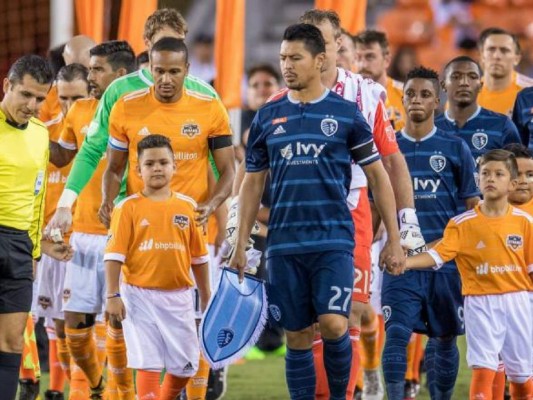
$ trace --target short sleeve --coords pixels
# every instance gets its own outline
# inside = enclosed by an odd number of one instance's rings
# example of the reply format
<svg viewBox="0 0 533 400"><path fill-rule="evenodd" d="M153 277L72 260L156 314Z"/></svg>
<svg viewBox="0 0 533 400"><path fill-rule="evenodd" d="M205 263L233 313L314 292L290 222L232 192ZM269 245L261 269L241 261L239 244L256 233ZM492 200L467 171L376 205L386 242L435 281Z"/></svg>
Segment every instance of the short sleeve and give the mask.
<svg viewBox="0 0 533 400"><path fill-rule="evenodd" d="M461 140L460 141L459 175L460 181L458 185L459 190L458 197L463 200L471 197L480 196L480 193L477 187L475 179L476 166L472 154L465 141Z"/></svg>
<svg viewBox="0 0 533 400"><path fill-rule="evenodd" d="M68 150L77 150L78 148L76 135L74 129L74 119L76 115L77 111L77 106L75 102L68 112L65 118L64 124L59 140L59 144L64 148Z"/></svg>
<svg viewBox="0 0 533 400"><path fill-rule="evenodd" d="M444 263L453 260L457 255L459 251L460 247L460 234L458 225L451 219L444 230L443 238L432 248L432 251L436 252Z"/></svg>
<svg viewBox="0 0 533 400"><path fill-rule="evenodd" d="M130 208L126 204L122 204L113 210L107 245L105 250L104 261L110 260L117 261L124 263L133 237L133 226Z"/></svg>
<svg viewBox="0 0 533 400"><path fill-rule="evenodd" d="M372 134L379 154L383 157L400 152L399 148L394 130L390 122L384 103L380 100L376 109L374 122L374 126Z"/></svg>
<svg viewBox="0 0 533 400"><path fill-rule="evenodd" d="M123 123L126 117L124 114L124 105L123 101L116 102L111 111L109 119L109 146L115 150L124 151L128 151L129 145L129 139L125 128Z"/></svg>
<svg viewBox="0 0 533 400"><path fill-rule="evenodd" d="M502 134L503 140L503 146L513 143L521 143L521 140L517 129L514 123L508 118L506 118L506 121L504 125Z"/></svg>
<svg viewBox="0 0 533 400"><path fill-rule="evenodd" d="M522 91L518 93L513 110L512 119L513 122L517 128L523 145L529 147L530 135L529 131L527 127L528 123L531 118L531 112L532 104L528 107L526 100L526 94L523 89Z"/></svg>
<svg viewBox="0 0 533 400"><path fill-rule="evenodd" d="M203 227L197 225L193 223L190 230L191 235L190 240L191 262L192 265L196 265L205 263L209 261L209 257L205 242L203 235ZM194 220L194 216L191 215L191 220Z"/></svg>
<svg viewBox="0 0 533 400"><path fill-rule="evenodd" d="M210 138L221 136L231 136L232 134L230 125L228 112L222 103L219 99L213 99L212 101L211 124L209 135Z"/></svg>
<svg viewBox="0 0 533 400"><path fill-rule="evenodd" d="M355 108L354 121L352 128L348 135L347 142L351 156L354 162L362 166L370 164L380 159L377 147L374 141L370 126L364 118L358 108Z"/></svg>
<svg viewBox="0 0 533 400"><path fill-rule="evenodd" d="M524 254L527 267L527 274L533 273L533 246L529 245L530 246L524 246L524 250L525 254ZM532 228L533 228L532 224L528 218L524 224L525 226L524 231L524 243L531 243L531 240L533 240L532 233Z"/></svg>
<svg viewBox="0 0 533 400"><path fill-rule="evenodd" d="M260 111L259 111L252 122L249 133L248 144L246 151L246 172L258 172L269 168L269 160L267 144L263 130L260 124Z"/></svg>

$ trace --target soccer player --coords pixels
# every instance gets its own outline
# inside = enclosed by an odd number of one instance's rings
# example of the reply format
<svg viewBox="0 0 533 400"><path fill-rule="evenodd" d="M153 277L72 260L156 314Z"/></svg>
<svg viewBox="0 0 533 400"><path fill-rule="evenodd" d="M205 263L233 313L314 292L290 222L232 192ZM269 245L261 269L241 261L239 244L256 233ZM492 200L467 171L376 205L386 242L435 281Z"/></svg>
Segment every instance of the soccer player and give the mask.
<svg viewBox="0 0 533 400"><path fill-rule="evenodd" d="M509 117L487 109L480 104L478 95L482 86L481 77L481 68L474 60L466 56L461 56L451 60L444 68L444 78L442 85L447 94L449 106L445 113L436 118L435 125L442 130L452 132L465 140L470 149L475 160L490 150L503 148L508 143L520 143L520 139L516 128Z"/></svg>
<svg viewBox="0 0 533 400"><path fill-rule="evenodd" d="M71 257L65 258L49 255L44 251L42 257L37 266L37 306L36 315L53 321L50 328L49 343L50 351L49 356L51 368L50 373L50 384L47 392L47 396L62 396L65 374L70 381L70 358L65 335L65 317L63 311L63 286L65 278L66 266ZM88 71L86 67L80 64L75 63L64 66L60 69L56 78L56 84L61 113L54 119L45 123L49 131L50 145L50 159L47 170L47 189L44 208L44 227L54 215L57 202L66 182L70 169L70 163L61 163L61 167L57 167L56 147L62 131L67 113L75 101L89 96L89 83L87 79ZM66 232L61 238L65 245L69 243L70 232ZM56 360L63 368L53 368ZM85 382L85 390L88 390Z"/></svg>
<svg viewBox="0 0 533 400"><path fill-rule="evenodd" d="M97 213L101 202L102 175L106 165L106 160L103 156L95 174L78 198L74 215L73 230L70 242L75 251L75 257L68 263L64 286L61 291L65 299L63 309L65 313L67 344L74 361L82 370L95 394L102 391L100 383L102 372L93 335L96 315L102 312L104 304L105 289L103 285L104 279L103 251L107 241L107 229L98 219ZM135 70L135 55L129 44L124 41L109 41L93 47L90 51L89 74L87 78L92 98L76 101L66 115L61 137L57 143L51 143L52 152L61 163L69 163L82 145L99 102L106 89L114 80ZM120 351L112 351L118 346L110 337L109 342L110 351L108 355L111 374L126 375L125 365L121 365ZM128 396L127 390L122 387L121 396ZM60 100L62 93L61 82L58 82ZM130 397L134 396L133 389L130 384Z"/></svg>
<svg viewBox="0 0 533 400"><path fill-rule="evenodd" d="M529 399L533 394L533 382L532 375L533 363L531 341L533 327L529 291L533 289L532 278L533 249L530 245L532 238L531 226L533 219L529 214L510 205L508 201L508 194L516 189L517 163L512 153L504 150L494 150L485 154L480 161L480 188L485 200L473 209L450 219L442 238L431 251L408 258L406 266L411 269L441 268L445 263L455 259L461 276L465 308L464 312L467 346L467 363L473 370L470 391L470 399L493 399L492 384L501 355L511 385L511 395L513 399Z"/></svg>
<svg viewBox="0 0 533 400"><path fill-rule="evenodd" d="M460 279L455 264L451 261L438 271L410 271L400 276L384 274L381 299L386 329L386 337L382 360L388 400L404 400L404 379L406 368L406 350L413 331L426 334L430 337L430 345L435 349L426 360L428 381L431 398L447 400L451 399L459 367L459 353L456 343L456 336L464 334L462 315L463 308ZM466 208L471 209L480 200L474 177L475 165L470 151L464 140L436 128L434 124L434 114L439 105L439 77L435 71L421 67L413 70L408 74L404 89L403 103L407 117L405 128L398 132L398 144L407 161L413 181L415 202L424 238L430 242L441 238L448 220Z"/></svg>
<svg viewBox="0 0 533 400"><path fill-rule="evenodd" d="M520 61L521 55L520 45L517 37L509 32L499 28L487 28L480 35L478 46L480 55L480 63L484 70L483 77L483 84L479 96L479 105L489 110L511 116L517 93L524 88L533 85L533 79L518 73L514 69Z"/></svg>
<svg viewBox="0 0 533 400"><path fill-rule="evenodd" d="M72 223L72 207L77 197L90 180L107 148L109 139L109 116L113 106L121 96L136 90L152 87L155 82L149 69L142 69L126 76L112 83L103 95L82 146L78 152L64 190L58 203L58 207L49 227L53 228L57 227L66 232ZM164 8L156 11L147 19L144 29L144 37L147 48L163 37L174 37L183 39L187 32L187 25L182 15L176 10ZM195 77L187 74L184 84L184 88L198 92L208 97L214 98L219 97L211 86ZM102 209L102 218L108 224L114 198L104 198L105 205ZM121 336L120 330L114 327L112 339L116 344ZM130 385L129 380L122 383L119 379L118 384L119 388L123 386L125 390L129 390ZM204 212L209 208L205 205L199 205L199 211ZM121 195L125 196L125 180ZM123 349L123 363L125 366L125 349ZM200 398L205 394L199 393ZM200 392L206 393L204 388ZM202 361L206 367L206 362ZM201 372L205 368L200 368Z"/></svg>
<svg viewBox="0 0 533 400"><path fill-rule="evenodd" d="M48 133L46 127L32 116L37 115L51 85L53 77L47 62L44 58L32 54L20 58L13 63L3 83L4 96L0 104L0 201L0 239L2 266L0 273L1 286L0 291L0 369L0 384L3 399L13 400L16 394L23 342L23 335L32 300L33 261L41 258L41 232L44 215L44 204L48 155Z"/></svg>
<svg viewBox="0 0 533 400"><path fill-rule="evenodd" d="M516 99L513 110L512 119L518 130L521 138L522 144L532 150L533 148L533 88L525 88L519 92Z"/></svg>
<svg viewBox="0 0 533 400"><path fill-rule="evenodd" d="M313 323L318 319L324 344L324 362L328 378L331 399L345 399L351 367L352 350L347 327L353 284L353 223L346 201L352 159L364 168L389 234L384 253L403 255L399 242L393 192L375 147L370 128L358 108L325 87L321 81L321 71L324 67L326 46L319 29L309 24L297 24L286 29L280 51L280 67L289 92L260 109L251 128L246 160L246 172L239 198L239 220L238 239L230 265L239 269L241 277L246 263L245 252L258 209L267 171L271 169L271 185L272 201L267 242L267 267L269 279L269 309L274 318L284 327L287 337L286 376L291 399L315 399L315 374L312 348L314 333Z"/></svg>
<svg viewBox="0 0 533 400"><path fill-rule="evenodd" d="M110 239L105 251L107 294L106 311L110 317L122 322L128 353L128 366L137 369L136 385L138 399L154 398L164 400L175 400L187 382L195 373L198 368L200 352L195 320L195 312L190 289L195 281L200 294L202 312L210 299L208 261L209 257L202 234L194 222L196 202L189 197L170 189L176 169L173 149L169 138L156 134L143 138L137 145L138 162L137 167L144 184L140 191L121 201L114 210L110 232ZM160 389L160 374L164 367L167 373ZM191 269L195 279L191 280ZM118 283L122 272L122 283Z"/></svg>
<svg viewBox="0 0 533 400"><path fill-rule="evenodd" d="M337 54L337 58L336 63L337 67L343 68L348 71L357 71L356 64L356 52L353 38L350 33L342 29L341 32L341 39L339 48Z"/></svg>
<svg viewBox="0 0 533 400"><path fill-rule="evenodd" d="M400 130L404 127L406 118L404 109L402 104L403 88L403 83L395 80L387 75L387 70L391 62L391 53L388 41L385 33L374 30L366 30L357 34L354 38L356 45L356 56L358 72L366 78L371 79L380 84L386 89L387 97L385 104L389 118L393 127L396 131Z"/></svg>

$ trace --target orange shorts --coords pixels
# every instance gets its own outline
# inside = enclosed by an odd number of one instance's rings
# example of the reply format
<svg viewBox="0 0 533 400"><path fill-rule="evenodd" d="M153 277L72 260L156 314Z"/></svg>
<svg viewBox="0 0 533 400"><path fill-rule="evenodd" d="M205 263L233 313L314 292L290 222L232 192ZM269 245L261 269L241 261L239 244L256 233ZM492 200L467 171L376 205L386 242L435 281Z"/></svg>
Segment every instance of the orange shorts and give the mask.
<svg viewBox="0 0 533 400"><path fill-rule="evenodd" d="M371 269L371 248L373 235L372 228L372 218L368 196L368 189L365 187L360 189L356 207L351 212L355 227L355 234L354 267L355 271L354 280L354 288L352 296L352 301L356 301L364 303L369 303L370 295Z"/></svg>

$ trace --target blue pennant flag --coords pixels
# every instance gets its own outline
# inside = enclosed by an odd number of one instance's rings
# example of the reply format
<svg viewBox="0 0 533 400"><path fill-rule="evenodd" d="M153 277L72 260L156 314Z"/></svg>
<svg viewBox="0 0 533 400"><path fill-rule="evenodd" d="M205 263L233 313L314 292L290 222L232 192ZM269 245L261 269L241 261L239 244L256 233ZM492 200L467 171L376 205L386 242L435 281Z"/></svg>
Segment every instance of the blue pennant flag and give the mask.
<svg viewBox="0 0 533 400"><path fill-rule="evenodd" d="M205 312L200 327L200 343L204 356L213 369L220 369L240 358L257 342L263 330L267 320L267 302L265 286L264 282L246 273L243 282L239 284L237 271L229 268L223 268L217 290L212 296Z"/></svg>

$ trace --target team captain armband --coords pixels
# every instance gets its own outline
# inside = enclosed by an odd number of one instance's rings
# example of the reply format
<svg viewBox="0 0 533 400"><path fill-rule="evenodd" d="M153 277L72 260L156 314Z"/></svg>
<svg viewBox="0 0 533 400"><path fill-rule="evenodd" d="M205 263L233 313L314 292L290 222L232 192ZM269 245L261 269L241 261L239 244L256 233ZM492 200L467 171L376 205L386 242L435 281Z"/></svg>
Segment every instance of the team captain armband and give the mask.
<svg viewBox="0 0 533 400"><path fill-rule="evenodd" d="M350 151L353 160L358 164L363 166L372 163L380 158L378 151L373 139L372 139L364 143L359 144L351 148Z"/></svg>
<svg viewBox="0 0 533 400"><path fill-rule="evenodd" d="M208 140L209 150L213 151L218 149L223 148L229 147L233 145L232 140L232 136L228 135L226 136L219 136L211 138L208 138Z"/></svg>

